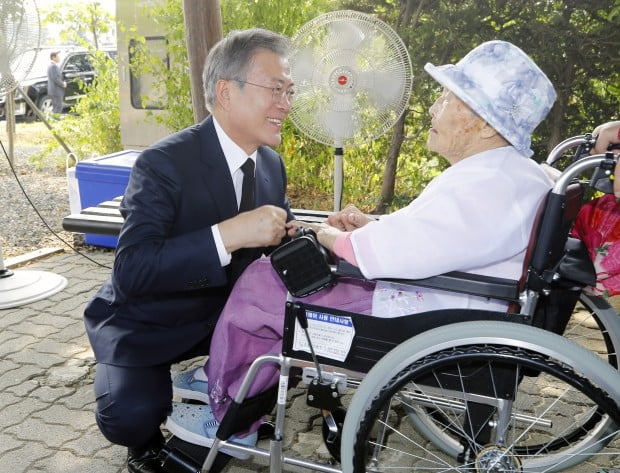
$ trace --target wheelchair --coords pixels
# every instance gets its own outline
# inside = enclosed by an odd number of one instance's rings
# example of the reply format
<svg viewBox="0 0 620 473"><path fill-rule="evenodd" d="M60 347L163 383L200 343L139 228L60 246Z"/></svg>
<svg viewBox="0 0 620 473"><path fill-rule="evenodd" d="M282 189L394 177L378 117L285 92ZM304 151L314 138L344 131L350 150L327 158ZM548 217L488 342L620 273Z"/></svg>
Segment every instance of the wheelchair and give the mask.
<svg viewBox="0 0 620 473"><path fill-rule="evenodd" d="M533 229L521 279L512 280L455 272L420 280L392 280L396 282L504 300L510 304L507 312L461 309L438 310L388 320L305 303L303 297L332 284L340 277L363 277L356 268L341 261L334 265L310 234L293 240L272 254L272 261L289 291L285 310L282 354L261 356L254 361L218 430L213 446L201 458L183 456L183 445L172 443L163 466L173 473L216 470L219 450L268 459L270 472L279 473L287 465L329 473L400 471L501 473L564 471L602 455L612 467L620 464L620 451L611 445L620 432L620 375L616 361L620 340L620 317L604 298L584 294L583 288L594 283L595 275L587 252L579 241L569 237L570 228L584 200L593 192L608 192L616 161L611 153L586 157L590 135L568 139L553 150L546 163L552 167L564 152L578 146L571 164L561 173L542 205ZM324 442L336 461L323 463L283 454L283 442L288 386L296 368L303 369L307 404L322 411ZM267 448L243 446L227 439L251 425L259 416L275 410L274 430ZM263 366L276 363L280 369L279 383L262 396L246 398L255 376Z"/></svg>

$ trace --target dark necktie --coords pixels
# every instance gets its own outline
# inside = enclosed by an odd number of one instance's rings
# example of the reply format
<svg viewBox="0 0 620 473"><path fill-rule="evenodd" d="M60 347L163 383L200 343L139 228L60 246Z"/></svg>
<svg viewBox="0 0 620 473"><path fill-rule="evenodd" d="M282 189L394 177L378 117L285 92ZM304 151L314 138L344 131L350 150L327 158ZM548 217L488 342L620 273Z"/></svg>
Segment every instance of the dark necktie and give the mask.
<svg viewBox="0 0 620 473"><path fill-rule="evenodd" d="M248 158L245 163L240 167L244 175L243 179L241 197L239 208L239 212L251 210L254 208L255 202L254 196L255 180L254 174L255 164L251 158Z"/></svg>
<svg viewBox="0 0 620 473"><path fill-rule="evenodd" d="M240 213L254 209L255 205L255 179L254 174L255 164L253 160L248 158L245 163L240 167L244 175L243 179L241 197L239 208ZM229 277L231 282L235 281L251 261L257 257L260 250L253 248L242 248L232 253L232 261L229 266Z"/></svg>

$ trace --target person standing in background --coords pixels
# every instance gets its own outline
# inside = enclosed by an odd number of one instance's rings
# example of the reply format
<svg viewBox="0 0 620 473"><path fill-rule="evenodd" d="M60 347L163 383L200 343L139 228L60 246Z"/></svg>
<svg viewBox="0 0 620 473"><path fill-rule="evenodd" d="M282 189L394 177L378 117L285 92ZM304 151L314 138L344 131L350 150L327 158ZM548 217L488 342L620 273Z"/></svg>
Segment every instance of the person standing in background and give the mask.
<svg viewBox="0 0 620 473"><path fill-rule="evenodd" d="M48 84L47 85L48 95L52 96L53 112L56 113L62 113L63 109L63 101L67 84L62 75L59 64L60 62L60 52L51 52L50 57L51 61L47 69Z"/></svg>

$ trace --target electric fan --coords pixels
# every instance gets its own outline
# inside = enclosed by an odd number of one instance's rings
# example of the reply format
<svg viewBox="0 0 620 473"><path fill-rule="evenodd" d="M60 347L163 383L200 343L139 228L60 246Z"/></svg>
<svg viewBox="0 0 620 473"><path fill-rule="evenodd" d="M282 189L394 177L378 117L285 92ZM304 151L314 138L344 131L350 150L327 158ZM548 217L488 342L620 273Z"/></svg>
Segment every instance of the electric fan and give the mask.
<svg viewBox="0 0 620 473"><path fill-rule="evenodd" d="M3 0L0 4L0 92L7 94L7 135L14 133L14 118L13 108L9 103L12 99L12 91L19 87L20 80L24 79L34 62L40 39L40 25L37 7L34 0ZM42 299L58 292L66 286L67 280L63 277L50 272L26 270L10 271L5 266L0 247L0 309L14 307Z"/></svg>
<svg viewBox="0 0 620 473"><path fill-rule="evenodd" d="M406 47L394 30L384 22L368 14L350 10L342 10L321 15L302 26L292 39L291 72L296 90L296 95L290 115L291 120L298 129L316 141L334 147L334 210L340 210L342 195L343 171L343 147L352 147L377 138L389 130L401 116L408 104L412 83L411 61Z"/></svg>

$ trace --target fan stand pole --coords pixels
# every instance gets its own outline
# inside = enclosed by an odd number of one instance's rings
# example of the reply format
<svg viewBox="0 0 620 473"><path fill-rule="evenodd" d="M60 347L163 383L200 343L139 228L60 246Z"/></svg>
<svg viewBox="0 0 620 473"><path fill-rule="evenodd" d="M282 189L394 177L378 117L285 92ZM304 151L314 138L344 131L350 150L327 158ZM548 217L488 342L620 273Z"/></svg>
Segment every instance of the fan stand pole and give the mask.
<svg viewBox="0 0 620 473"><path fill-rule="evenodd" d="M6 309L16 307L46 298L62 290L67 285L67 281L64 277L51 272L27 270L21 270L11 271L6 268L2 256L2 252L0 247L0 309Z"/></svg>
<svg viewBox="0 0 620 473"><path fill-rule="evenodd" d="M8 159L12 167L14 164L14 145L16 125L15 124L15 113L14 90L10 90L6 95L5 112L6 123L6 127L8 146Z"/></svg>
<svg viewBox="0 0 620 473"><path fill-rule="evenodd" d="M343 184L343 147L336 147L334 151L334 211L339 212L342 206Z"/></svg>

